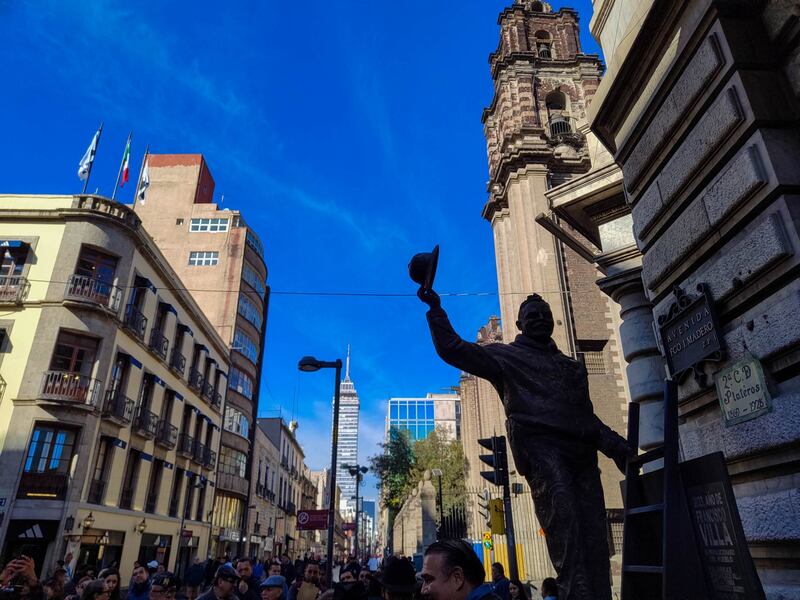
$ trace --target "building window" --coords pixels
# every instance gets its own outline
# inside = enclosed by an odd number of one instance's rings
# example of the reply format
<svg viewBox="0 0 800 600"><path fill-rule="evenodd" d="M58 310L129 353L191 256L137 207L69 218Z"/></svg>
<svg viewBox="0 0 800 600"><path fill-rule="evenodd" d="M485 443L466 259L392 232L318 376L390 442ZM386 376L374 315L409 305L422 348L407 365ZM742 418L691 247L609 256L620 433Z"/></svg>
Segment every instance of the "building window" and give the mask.
<svg viewBox="0 0 800 600"><path fill-rule="evenodd" d="M234 367L231 367L228 382L229 388L236 391L247 398L252 400L254 391L253 382L251 378L245 373Z"/></svg>
<svg viewBox="0 0 800 600"><path fill-rule="evenodd" d="M255 341L251 339L248 335L244 333L240 330L236 329L234 334L233 345L233 349L238 351L251 360L254 364L257 363L258 357L258 347Z"/></svg>
<svg viewBox="0 0 800 600"><path fill-rule="evenodd" d="M237 434L247 438L249 434L249 421L244 413L232 406L226 406L225 412L224 427L226 430Z"/></svg>
<svg viewBox="0 0 800 600"><path fill-rule="evenodd" d="M137 482L140 468L141 458L141 452L135 449L130 449L127 462L123 476L122 486L119 503L119 508L124 509L131 509L133 504L133 500L137 486Z"/></svg>
<svg viewBox="0 0 800 600"><path fill-rule="evenodd" d="M219 251L192 251L189 256L189 266L213 266L218 264L219 255Z"/></svg>
<svg viewBox="0 0 800 600"><path fill-rule="evenodd" d="M262 297L264 297L266 293L266 286L258 272L245 261L243 265L242 278Z"/></svg>
<svg viewBox="0 0 800 600"><path fill-rule="evenodd" d="M212 525L226 529L241 529L242 520L244 505L240 499L223 495L218 492L216 495L212 521Z"/></svg>
<svg viewBox="0 0 800 600"><path fill-rule="evenodd" d="M205 503L207 485L205 483L199 488L198 497L196 512L196 521L204 522L206 519L204 514L203 514Z"/></svg>
<svg viewBox="0 0 800 600"><path fill-rule="evenodd" d="M607 371L605 357L605 350L606 340L578 340L577 345L577 357L585 366L588 374L606 375Z"/></svg>
<svg viewBox="0 0 800 600"><path fill-rule="evenodd" d="M246 236L246 241L247 245L251 247L259 256L263 258L264 254L263 245L261 241L252 230L248 229Z"/></svg>
<svg viewBox="0 0 800 600"><path fill-rule="evenodd" d="M76 268L75 273L82 276L101 281L109 285L113 284L117 262L117 258L89 247L84 246L81 249Z"/></svg>
<svg viewBox="0 0 800 600"><path fill-rule="evenodd" d="M229 218L192 218L190 221L190 232L227 232L229 228Z"/></svg>
<svg viewBox="0 0 800 600"><path fill-rule="evenodd" d="M105 496L106 486L106 481L108 480L111 463L113 456L113 451L114 447L112 443L111 438L103 436L100 440L99 446L92 478L89 489L88 502L95 504L102 504Z"/></svg>
<svg viewBox="0 0 800 600"><path fill-rule="evenodd" d="M259 309L254 303L243 294L239 298L238 312L241 315L256 327L256 329L261 329L262 317Z"/></svg>
<svg viewBox="0 0 800 600"><path fill-rule="evenodd" d="M553 58L552 51L552 39L550 33L543 30L535 32L535 43L536 53L538 57L548 59Z"/></svg>
<svg viewBox="0 0 800 600"><path fill-rule="evenodd" d="M183 468L175 467L174 472L173 483L170 497L170 501L168 509L168 515L171 517L176 517L178 513L178 505L180 498L182 484L185 477Z"/></svg>
<svg viewBox="0 0 800 600"><path fill-rule="evenodd" d="M232 448L225 446L220 446L219 469L220 472L242 477L246 477L246 466L247 458L245 454Z"/></svg>
<svg viewBox="0 0 800 600"><path fill-rule="evenodd" d="M164 466L164 461L155 457L152 464L148 485L145 508L145 512L151 513L155 513L156 511Z"/></svg>
<svg viewBox="0 0 800 600"><path fill-rule="evenodd" d="M34 429L28 449L24 466L24 470L18 494L19 498L33 498L64 499L67 491L69 472L76 443L76 430L44 425L38 425Z"/></svg>

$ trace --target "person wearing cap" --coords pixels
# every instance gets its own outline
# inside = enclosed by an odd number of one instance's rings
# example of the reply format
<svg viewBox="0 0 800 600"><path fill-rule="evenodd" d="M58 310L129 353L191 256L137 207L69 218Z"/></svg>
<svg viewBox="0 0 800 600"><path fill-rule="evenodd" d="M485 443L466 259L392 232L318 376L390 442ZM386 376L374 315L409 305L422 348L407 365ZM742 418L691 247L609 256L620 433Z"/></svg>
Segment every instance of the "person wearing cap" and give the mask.
<svg viewBox="0 0 800 600"><path fill-rule="evenodd" d="M412 563L400 557L394 556L390 556L384 562L384 567L380 576L375 578L379 580L382 587L382 598L385 600L413 600L416 587L416 574Z"/></svg>
<svg viewBox="0 0 800 600"><path fill-rule="evenodd" d="M150 588L151 584L150 575L145 565L137 564L133 571L131 582L127 592L126 600L147 600L149 597Z"/></svg>
<svg viewBox="0 0 800 600"><path fill-rule="evenodd" d="M149 597L149 600L173 600L180 586L180 581L175 575L167 571L163 571L155 575L152 579Z"/></svg>
<svg viewBox="0 0 800 600"><path fill-rule="evenodd" d="M264 580L260 586L260 600L287 600L288 594L288 590L285 578L279 575L273 575Z"/></svg>
<svg viewBox="0 0 800 600"><path fill-rule="evenodd" d="M211 588L206 592L199 596L197 600L233 600L236 598L235 591L240 579L238 574L232 566L226 565L222 565L217 570L213 579Z"/></svg>

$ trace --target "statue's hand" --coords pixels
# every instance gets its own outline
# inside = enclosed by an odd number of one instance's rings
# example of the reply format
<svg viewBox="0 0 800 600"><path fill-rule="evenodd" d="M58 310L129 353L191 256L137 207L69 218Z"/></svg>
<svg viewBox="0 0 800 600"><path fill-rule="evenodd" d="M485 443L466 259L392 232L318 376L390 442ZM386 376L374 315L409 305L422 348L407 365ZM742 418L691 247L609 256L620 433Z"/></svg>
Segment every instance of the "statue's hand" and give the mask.
<svg viewBox="0 0 800 600"><path fill-rule="evenodd" d="M429 289L422 287L420 287L417 293L417 295L422 302L428 305L431 309L436 308L441 308L441 302L440 297L433 289Z"/></svg>

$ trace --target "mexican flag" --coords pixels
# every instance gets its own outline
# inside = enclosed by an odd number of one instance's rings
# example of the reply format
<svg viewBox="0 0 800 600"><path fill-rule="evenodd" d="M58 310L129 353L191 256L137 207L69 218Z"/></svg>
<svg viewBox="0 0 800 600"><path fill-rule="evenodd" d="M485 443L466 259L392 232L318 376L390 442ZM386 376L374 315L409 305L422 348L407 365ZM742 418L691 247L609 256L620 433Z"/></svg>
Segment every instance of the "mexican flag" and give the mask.
<svg viewBox="0 0 800 600"><path fill-rule="evenodd" d="M124 185L129 179L129 170L130 150L130 146L131 140L129 135L124 153L122 161L122 170L120 183L120 187L124 187Z"/></svg>

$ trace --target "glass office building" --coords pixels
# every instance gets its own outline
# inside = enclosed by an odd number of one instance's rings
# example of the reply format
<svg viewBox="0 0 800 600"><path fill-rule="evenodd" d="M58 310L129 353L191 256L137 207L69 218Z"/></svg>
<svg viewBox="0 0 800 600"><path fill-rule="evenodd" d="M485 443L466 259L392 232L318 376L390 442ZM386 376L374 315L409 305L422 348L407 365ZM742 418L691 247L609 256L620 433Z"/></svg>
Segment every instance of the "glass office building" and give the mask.
<svg viewBox="0 0 800 600"><path fill-rule="evenodd" d="M394 429L407 431L412 442L424 439L437 427L443 427L452 439L460 439L460 397L455 394L429 394L424 398L390 398L388 405L388 411L386 423L386 433Z"/></svg>

